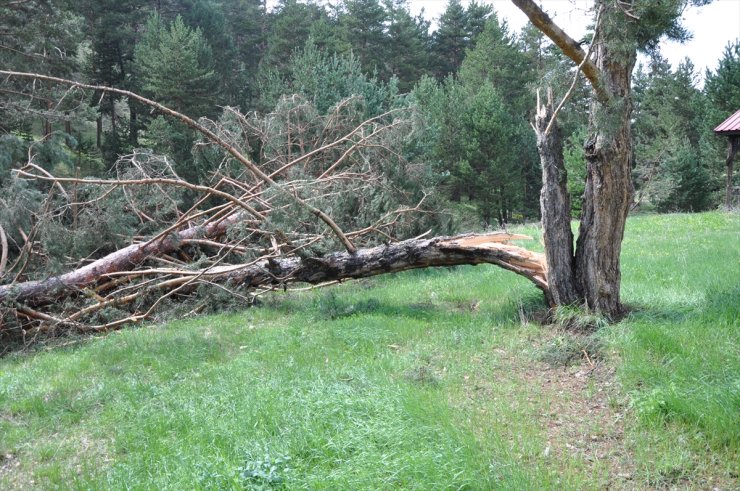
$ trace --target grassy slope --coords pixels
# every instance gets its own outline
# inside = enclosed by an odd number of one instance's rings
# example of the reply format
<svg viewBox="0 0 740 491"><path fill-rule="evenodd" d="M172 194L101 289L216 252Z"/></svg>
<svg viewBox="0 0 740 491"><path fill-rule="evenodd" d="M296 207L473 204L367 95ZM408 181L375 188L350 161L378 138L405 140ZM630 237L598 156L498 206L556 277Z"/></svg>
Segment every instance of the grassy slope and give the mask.
<svg viewBox="0 0 740 491"><path fill-rule="evenodd" d="M626 321L596 334L603 358L593 370L584 358L571 366L547 366L542 355L568 344L566 336L521 320L522 314L539 307L540 295L527 281L494 267L415 272L343 285L330 290L276 295L265 308L121 332L69 347L16 355L0 360L0 488L26 489L31 486L91 489L228 489L284 487L288 489L500 489L682 486L699 488L736 486L740 422L740 318L740 223L736 216L711 213L696 215L644 216L629 221L624 254L624 300L637 309Z"/></svg>

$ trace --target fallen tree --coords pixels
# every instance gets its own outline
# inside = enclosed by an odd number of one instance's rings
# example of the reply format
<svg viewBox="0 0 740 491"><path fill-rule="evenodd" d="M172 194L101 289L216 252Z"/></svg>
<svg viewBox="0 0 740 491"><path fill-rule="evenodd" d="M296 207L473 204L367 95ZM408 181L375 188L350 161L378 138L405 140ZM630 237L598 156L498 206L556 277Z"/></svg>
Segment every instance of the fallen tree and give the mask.
<svg viewBox="0 0 740 491"><path fill-rule="evenodd" d="M141 151L119 160L116 176L104 179L56 177L35 164L31 150L27 161L14 170L14 178L42 184L48 193L45 210L72 227L81 211L116 196L126 213L159 230L147 236L131 237L129 245L95 258L78 260L70 272L30 279L25 265L34 260L44 264L44 252L39 250L36 226L48 218L38 216L34 230L24 233L17 256L5 273L6 284L0 285L0 335L28 337L44 332L102 331L151 318L165 302L186 300L201 288L214 288L246 304L257 295L295 283L318 285L418 268L489 263L529 278L552 305L544 256L509 243L528 238L503 232L427 238L418 220L430 212L425 207L426 194L416 198L384 184L382 164L389 162L399 168L407 167L393 147L395 134L405 134L408 123L398 109L358 122L351 98L337 105L326 118L300 122L301 113L311 114L302 101L290 100L286 114L273 114L267 130L260 120L227 108L224 121L195 120L131 92L34 74L0 71L8 79L37 80L70 86L68 93L90 89L132 98L182 122L204 137L197 145L222 161L218 171L205 183L191 183L179 177L167 159ZM371 202L399 203L399 207L371 216ZM249 155L248 141L258 141L260 162L254 162ZM192 193L187 207L174 191ZM350 200L353 206L333 207L338 200ZM273 127L283 128L277 137L268 135ZM77 199L83 188L87 194L84 201ZM417 205L402 206L412 197ZM402 241L417 229L416 238ZM192 307L198 313L206 301ZM147 202L157 196L156 206ZM91 214L106 212L100 207Z"/></svg>
<svg viewBox="0 0 740 491"><path fill-rule="evenodd" d="M81 322L81 318L107 307L119 307L132 302L152 291L173 292L199 283L222 284L229 288L248 289L283 288L292 283L320 285L421 268L464 265L493 264L521 275L530 280L549 298L544 255L507 243L512 240L530 239L526 236L496 232L485 234L474 234L426 239L414 239L348 252L339 252L320 257L271 257L245 264L232 264L201 269L154 268L124 271L121 267L135 264L135 258L152 253L152 246L134 246L117 252L76 271L42 281L0 287L0 301L15 303L15 310L27 318L46 322L40 329L47 330L57 327L88 331L108 330L130 322L138 322L149 318L157 303L145 311L103 325L89 325ZM147 283L126 295L95 296L97 302L82 308L65 318L54 317L31 309L27 305L48 305L73 295L85 294L86 289L98 285L103 279L110 281L147 277L158 278L155 282ZM160 252L170 248L171 240L161 242Z"/></svg>

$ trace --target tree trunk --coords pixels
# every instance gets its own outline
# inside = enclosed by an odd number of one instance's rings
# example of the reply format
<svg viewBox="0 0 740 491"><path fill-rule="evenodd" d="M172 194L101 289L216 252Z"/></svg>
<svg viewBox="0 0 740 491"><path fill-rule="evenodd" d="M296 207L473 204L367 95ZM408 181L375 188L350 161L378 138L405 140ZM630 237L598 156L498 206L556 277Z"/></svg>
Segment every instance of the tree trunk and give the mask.
<svg viewBox="0 0 740 491"><path fill-rule="evenodd" d="M68 111L65 111L64 116L64 123L65 133L69 135L72 135L72 130L71 119Z"/></svg>
<svg viewBox="0 0 740 491"><path fill-rule="evenodd" d="M230 281L250 286L279 285L285 282L299 282L315 284L336 280L363 278L383 274L421 268L462 265L493 264L526 277L548 296L549 294L545 276L544 255L518 247L501 243L511 236L501 231L487 234L473 234L451 237L437 237L430 239L412 239L396 243L358 250L353 254L346 252L337 252L318 258L292 258L265 260L247 268L239 268L228 276Z"/></svg>
<svg viewBox="0 0 740 491"><path fill-rule="evenodd" d="M98 149L101 148L102 142L102 114L99 114L96 120L96 146Z"/></svg>
<svg viewBox="0 0 740 491"><path fill-rule="evenodd" d="M108 255L83 267L65 274L39 281L34 281L0 286L0 304L6 301L19 302L28 302L32 304L45 304L52 303L74 292L94 284L103 279L108 274L127 270L135 267L150 257L169 253L180 248L183 240L199 237L217 237L225 233L228 226L246 218L240 213L236 213L222 220L212 223L205 227L196 226L174 234L168 234L160 239L140 244L131 245Z"/></svg>
<svg viewBox="0 0 740 491"><path fill-rule="evenodd" d="M598 11L594 38L588 52L584 51L579 43L569 36L532 0L512 0L517 7L574 62L592 85L593 93L589 122L589 137L584 147L587 164L587 174L582 216L572 270L575 277L575 288L589 308L617 320L623 312L620 300L620 253L626 220L632 198L631 163L632 148L630 120L632 112L631 89L631 77L636 57L636 45L629 40L630 28L628 24L636 19L627 19L623 3L600 0L595 3ZM569 258L566 243L557 242L557 238L567 236L562 222L566 201L556 199L561 190L556 186L545 191L545 201L552 200L546 208L554 207L544 228L551 239L545 248L556 248L547 263L556 276L561 272L567 277ZM543 167L548 167L550 162L543 159ZM562 149L557 152L562 160ZM565 293L571 293L570 288L565 288ZM599 28L602 19L605 27ZM553 214L559 218L553 221Z"/></svg>
<svg viewBox="0 0 740 491"><path fill-rule="evenodd" d="M728 152L726 162L727 171L726 184L726 189L725 208L728 210L732 209L733 205L733 166L734 158L740 146L740 136L730 136L728 140Z"/></svg>
<svg viewBox="0 0 740 491"><path fill-rule="evenodd" d="M535 124L537 143L542 169L542 187L540 196L541 216L546 257L548 266L547 277L554 305L567 305L579 303L582 299L576 288L573 246L573 236L571 228L570 199L567 187L567 174L564 163L562 142L559 127L555 121L548 127L553 116L552 90L548 90L547 104L537 108Z"/></svg>
<svg viewBox="0 0 740 491"><path fill-rule="evenodd" d="M128 103L129 107L130 116L129 123L129 142L132 147L138 147L138 127L136 102L129 99Z"/></svg>
<svg viewBox="0 0 740 491"><path fill-rule="evenodd" d="M545 259L542 254L505 243L511 240L530 238L501 232L426 239L414 239L376 247L329 254L322 257L286 257L265 259L246 265L216 266L203 271L192 270L182 277L182 282L172 281L167 284L171 287L177 286L200 274L204 280L255 287L272 286L298 282L313 284L345 279L361 278L419 268L461 265L494 264L523 276L531 281L550 299L545 274ZM120 250L79 269L47 280L0 286L0 302L21 303L34 306L54 303L111 278L107 275L124 271L137 266L151 256L165 254L176 250L188 239L222 235L228 226L243 218L239 213L205 227L194 227L150 243L133 245Z"/></svg>
<svg viewBox="0 0 740 491"><path fill-rule="evenodd" d="M627 217L633 194L631 171L632 141L630 123L632 113L631 78L636 56L634 50L630 52L610 53L607 41L597 39L595 47L596 58L595 62L601 73L600 82L610 94L610 100L606 102L594 98L590 112L589 136L584 146L587 170L582 216L576 248L575 267L577 287L584 296L588 307L617 320L623 313L620 297L620 285L621 279L620 260L621 246ZM618 8L608 3L606 9Z"/></svg>

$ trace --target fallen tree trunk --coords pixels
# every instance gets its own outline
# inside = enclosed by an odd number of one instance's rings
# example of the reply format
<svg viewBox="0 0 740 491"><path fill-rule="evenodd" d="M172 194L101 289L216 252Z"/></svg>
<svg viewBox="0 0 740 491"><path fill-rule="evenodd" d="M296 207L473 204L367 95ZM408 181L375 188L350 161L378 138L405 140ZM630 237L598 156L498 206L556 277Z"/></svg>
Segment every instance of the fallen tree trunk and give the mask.
<svg viewBox="0 0 740 491"><path fill-rule="evenodd" d="M288 256L264 258L248 264L217 265L201 270L178 270L169 268L130 270L132 266L139 265L149 256L175 250L181 241L196 235L223 233L227 225L234 220L234 216L206 227L194 227L150 243L130 246L72 272L42 281L28 282L0 287L0 299L9 307L21 310L27 305L39 306L58 302L85 289L120 276L129 276L169 278L152 287L171 291L195 282L217 283L245 289L280 287L290 283L319 284L334 281L362 278L420 268L462 265L493 264L526 277L540 289L551 304L551 298L546 278L546 264L544 255L507 243L511 241L531 238L501 232L408 240L370 248L359 249L354 253L338 252L319 257ZM99 299L99 304L80 310L93 312L104 306L113 305L119 306L137 297L130 295L126 297ZM143 320L147 315L132 316L133 321ZM67 319L77 321L80 316L74 315ZM62 324L73 324L52 318Z"/></svg>
<svg viewBox="0 0 740 491"><path fill-rule="evenodd" d="M420 268L464 265L493 264L521 275L533 282L549 298L544 255L506 243L511 240L530 238L525 236L497 232L486 234L472 234L449 237L437 237L429 239L413 239L385 245L357 250L354 254L339 252L319 257L300 258L294 257L264 259L249 265L232 265L191 272L191 274L248 287L277 286L293 283L319 284L331 281L362 278Z"/></svg>
<svg viewBox="0 0 740 491"><path fill-rule="evenodd" d="M242 213L235 213L225 218L207 225L190 227L182 231L169 233L159 238L138 244L134 244L119 250L76 270L40 281L31 281L0 286L0 304L27 303L33 305L52 303L99 282L109 274L124 271L135 267L151 257L169 253L181 247L183 241L198 238L213 238L224 234L229 226L245 218Z"/></svg>
<svg viewBox="0 0 740 491"><path fill-rule="evenodd" d="M391 208L374 222L362 217L358 230L344 232L333 218L314 205L347 193L360 193L358 204L377 197L368 187L384 170L368 163L396 154L381 140L370 140L401 124L388 112L348 127L332 116L320 121L321 133L343 135L327 143L321 136L305 146L310 150L296 156L265 158L257 164L240 151L244 134L234 135L214 121L195 120L136 94L108 87L94 86L42 75L0 70L4 76L59 84L129 97L185 124L223 151L223 158L241 163L248 173L220 167L207 182L195 184L184 181L175 173L167 159L145 152L121 158L115 179L56 178L29 160L25 167L14 171L17 178L51 182L67 202L74 224L82 203L92 214L113 190L121 187L125 210L143 222L158 222L144 212L159 213L165 228L174 215L178 221L150 240L133 244L65 274L38 281L18 282L24 273L38 275L49 256L43 249L34 254L35 236L25 237L24 262L13 274L12 284L0 285L0 338L21 336L26 343L27 334L106 330L152 318L155 311L168 305L196 303L193 313L203 309L223 289L241 305L263 292L293 283L320 284L426 267L491 263L524 276L542 290L551 306L554 300L548 287L545 256L507 243L525 237L501 233L396 241L395 237L423 229L405 216L429 212L421 208L425 195L412 207ZM108 186L104 193L80 203L65 192L63 184L78 186ZM168 194L162 186L187 189L202 196L188 210L181 210L177 196ZM168 204L163 208L137 197L137 187L155 186ZM271 140L238 112L229 109L259 142L266 144ZM334 248L331 239L337 238L346 251L320 255L312 251ZM360 248L370 244L368 237L384 237L388 245ZM342 221L355 224L357 216L349 209ZM24 271L33 256L39 261L33 271ZM330 235L323 225L317 226L305 210L331 229ZM380 193L394 203L397 192ZM56 221L64 225L65 207ZM402 192L402 202L411 195ZM348 159L356 153L363 158Z"/></svg>

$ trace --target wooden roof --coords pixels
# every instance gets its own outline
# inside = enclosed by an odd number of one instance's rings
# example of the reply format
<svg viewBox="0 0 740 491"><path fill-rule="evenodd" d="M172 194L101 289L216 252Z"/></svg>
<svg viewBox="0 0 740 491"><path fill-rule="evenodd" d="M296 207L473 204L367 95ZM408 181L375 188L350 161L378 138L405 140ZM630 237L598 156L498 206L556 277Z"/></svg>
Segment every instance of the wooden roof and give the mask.
<svg viewBox="0 0 740 491"><path fill-rule="evenodd" d="M714 127L714 132L723 135L729 135L740 134L740 109L732 115L715 128Z"/></svg>

